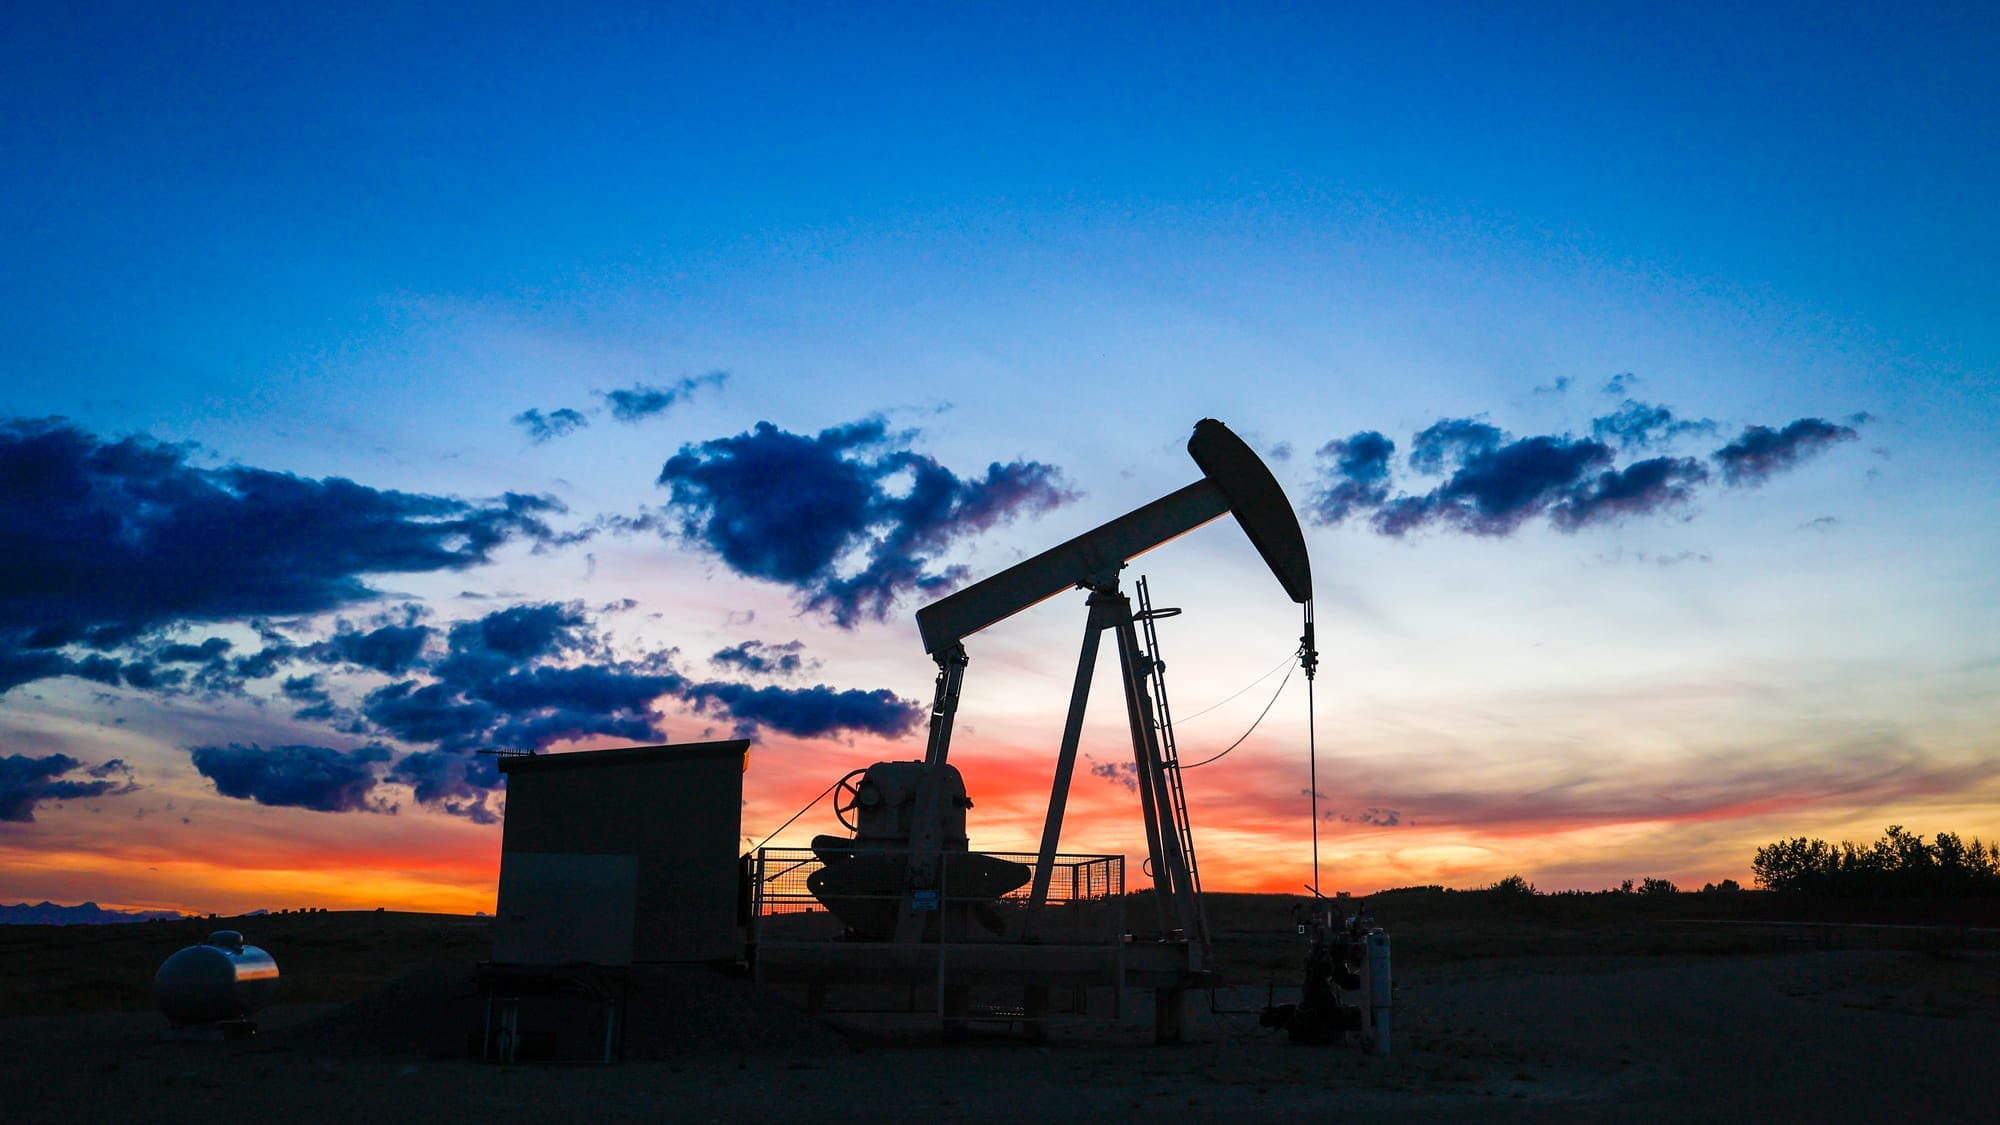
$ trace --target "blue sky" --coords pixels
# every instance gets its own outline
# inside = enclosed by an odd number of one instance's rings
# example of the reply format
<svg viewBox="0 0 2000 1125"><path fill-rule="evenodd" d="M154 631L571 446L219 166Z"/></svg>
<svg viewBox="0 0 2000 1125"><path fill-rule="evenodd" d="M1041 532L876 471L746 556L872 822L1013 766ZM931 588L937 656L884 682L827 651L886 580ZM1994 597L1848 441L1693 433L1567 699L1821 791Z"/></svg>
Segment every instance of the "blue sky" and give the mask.
<svg viewBox="0 0 2000 1125"><path fill-rule="evenodd" d="M839 623L812 594L864 568L877 541L934 578L981 575L1194 479L1181 445L1196 418L1217 416L1254 441L1304 511L1342 479L1331 443L1374 431L1393 443L1392 492L1447 502L1451 476L1410 469L1418 434L1449 419L1575 444L1631 400L1684 424L1633 446L1609 439L1586 475L1664 457L1685 485L1565 531L1541 498L1505 527L1445 514L1401 536L1310 518L1326 665L1317 689L1333 866L1354 888L1527 873L1547 887L1746 875L1751 847L1782 834L1871 836L1886 824L1994 835L1996 424L1996 16L1981 6L1635 6L985 9L640 6L573 12L17 5L5 15L0 415L64 421L84 450L138 435L185 448L170 478L198 491L281 477L447 499L494 544L431 567L371 555L280 596L54 608L17 590L0 622L31 630L125 615L140 648L20 648L160 666L160 645L227 638L233 660L257 651L256 621L281 621L297 668L159 690L107 671L48 673L0 693L0 758L32 819L0 822L0 897L245 908L357 886L388 900L471 909L490 898L498 832L414 783L452 745L382 721L394 683L464 691L459 710L491 702L450 629L548 605L582 607L511 670L590 668L667 700L598 712L570 747L743 728L758 735L744 831L758 837L852 764L921 752L893 723L785 732L775 705L881 692L922 701L931 675L909 618L923 592L891 585L885 615ZM877 507L842 524L811 505L767 535L818 526L840 550L782 574L728 557L659 478L671 457L715 458L762 422L803 442L875 419L882 437L841 454ZM959 757L995 848L1033 839L1082 608L1051 603L978 638ZM1158 597L1189 609L1164 636L1177 712L1191 714L1277 665L1297 631L1292 609L1233 530L1213 528L1144 560ZM1303 701L1294 682L1254 741L1189 784L1213 884L1295 886L1303 855ZM1733 484L1716 455L1752 428L1806 422L1831 435ZM1132 851L1136 816L1114 779L1095 779L1067 845ZM345 659L344 633L425 625L423 656L390 671ZM221 841L285 839L269 871L246 877L186 859ZM948 472L956 499L927 523L899 502L916 464ZM1248 726L1260 688L1186 729L1187 752ZM799 646L789 673L711 659L744 641ZM380 861L341 869L313 857L358 835L382 841ZM668 391L661 408L621 422L612 391ZM582 424L539 442L519 418L574 410ZM421 536L410 507L350 535ZM311 766L347 785L309 794L275 785ZM1115 712L1092 713L1101 762L1119 755ZM257 591L257 561L238 549L216 569ZM194 750L231 745L259 788ZM309 488L293 498L321 518L351 512ZM505 494L548 499L533 528ZM61 519L21 520L24 545ZM347 718L313 718L317 690Z"/></svg>

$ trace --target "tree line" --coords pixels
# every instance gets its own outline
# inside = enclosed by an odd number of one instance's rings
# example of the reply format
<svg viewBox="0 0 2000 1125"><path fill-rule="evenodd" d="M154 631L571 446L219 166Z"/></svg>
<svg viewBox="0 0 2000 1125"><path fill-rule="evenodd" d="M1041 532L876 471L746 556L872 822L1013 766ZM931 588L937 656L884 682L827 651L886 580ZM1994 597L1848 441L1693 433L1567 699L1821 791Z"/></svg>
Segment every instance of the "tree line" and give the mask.
<svg viewBox="0 0 2000 1125"><path fill-rule="evenodd" d="M2000 841L1990 844L1944 831L1929 840L1898 825L1889 827L1881 838L1865 846L1798 836L1759 847L1751 864L1757 885L1770 891L1854 898L1939 898L2000 896ZM1683 892L1670 880L1648 877L1640 882L1625 880L1621 886L1604 891L1557 891L1556 896L1623 895L1664 896ZM1518 873L1476 890L1502 897L1531 897L1539 894L1534 885ZM1702 886L1701 894L1728 893L1741 890L1733 878ZM1398 888L1448 893L1444 887Z"/></svg>
<svg viewBox="0 0 2000 1125"><path fill-rule="evenodd" d="M1647 877L1640 881L1625 879L1619 887L1601 891L1563 890L1552 892L1554 897L1587 897L1593 895L1615 896L1622 895L1664 896L1682 893L1680 888L1668 879ZM1527 897L1541 894L1532 883L1518 873L1476 890L1502 897ZM1705 883L1699 892L1704 894L1740 892L1741 886L1733 879L1724 878L1720 883ZM1402 890L1428 890L1450 893L1440 886L1423 888L1402 888Z"/></svg>
<svg viewBox="0 0 2000 1125"><path fill-rule="evenodd" d="M1759 885L1771 890L1842 897L1947 897L2000 895L2000 843L1989 845L1974 837L1969 843L1954 833L1940 832L1930 841L1899 826L1890 826L1881 838L1866 846L1797 837L1759 847L1751 867Z"/></svg>

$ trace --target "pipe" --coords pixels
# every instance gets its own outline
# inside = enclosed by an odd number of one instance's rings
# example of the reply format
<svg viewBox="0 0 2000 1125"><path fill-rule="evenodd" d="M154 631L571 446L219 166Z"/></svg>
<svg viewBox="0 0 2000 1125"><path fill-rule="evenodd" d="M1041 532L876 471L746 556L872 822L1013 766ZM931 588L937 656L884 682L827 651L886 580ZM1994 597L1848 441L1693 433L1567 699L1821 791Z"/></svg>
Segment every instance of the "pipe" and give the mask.
<svg viewBox="0 0 2000 1125"><path fill-rule="evenodd" d="M1390 940L1388 933L1377 931L1366 935L1371 1024L1373 1032L1372 1053L1379 1056L1390 1055L1392 988Z"/></svg>

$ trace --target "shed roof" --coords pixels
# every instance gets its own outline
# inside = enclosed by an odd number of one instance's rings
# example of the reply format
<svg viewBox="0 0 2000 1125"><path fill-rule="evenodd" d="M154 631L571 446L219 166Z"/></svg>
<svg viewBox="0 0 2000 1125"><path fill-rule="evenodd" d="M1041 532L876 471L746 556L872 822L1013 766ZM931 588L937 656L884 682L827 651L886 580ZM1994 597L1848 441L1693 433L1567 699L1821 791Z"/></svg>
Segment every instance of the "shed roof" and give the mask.
<svg viewBox="0 0 2000 1125"><path fill-rule="evenodd" d="M502 773L534 772L679 760L702 760L746 755L750 745L748 738L706 742L619 748L589 751L577 751L554 754L506 755L499 758L498 767Z"/></svg>

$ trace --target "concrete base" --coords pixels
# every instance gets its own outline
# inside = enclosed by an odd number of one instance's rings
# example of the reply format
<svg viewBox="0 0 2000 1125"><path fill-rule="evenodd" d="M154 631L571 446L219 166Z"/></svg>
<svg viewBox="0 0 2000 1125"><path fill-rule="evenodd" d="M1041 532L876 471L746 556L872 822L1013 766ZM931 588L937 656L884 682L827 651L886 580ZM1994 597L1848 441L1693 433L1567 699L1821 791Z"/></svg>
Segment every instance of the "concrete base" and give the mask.
<svg viewBox="0 0 2000 1125"><path fill-rule="evenodd" d="M965 1001L972 989L1019 989L1019 1005L1003 1017L1021 1025L1030 1041L1045 1041L1053 1014L1051 989L1106 989L1116 996L1129 987L1156 990L1155 1041L1165 1044L1182 1041L1187 992L1213 984L1211 974L1198 968L1202 951L1185 941L1129 941L1114 945L1068 945L1013 943L910 944L826 941L822 942L765 942L754 951L754 976L761 985L804 986L809 1011L826 1011L829 986L867 985L938 989L936 1015L951 1033L970 1019L990 1018L972 1014ZM1119 1019L1120 1006L1114 1001L1107 1015L1099 1018Z"/></svg>

